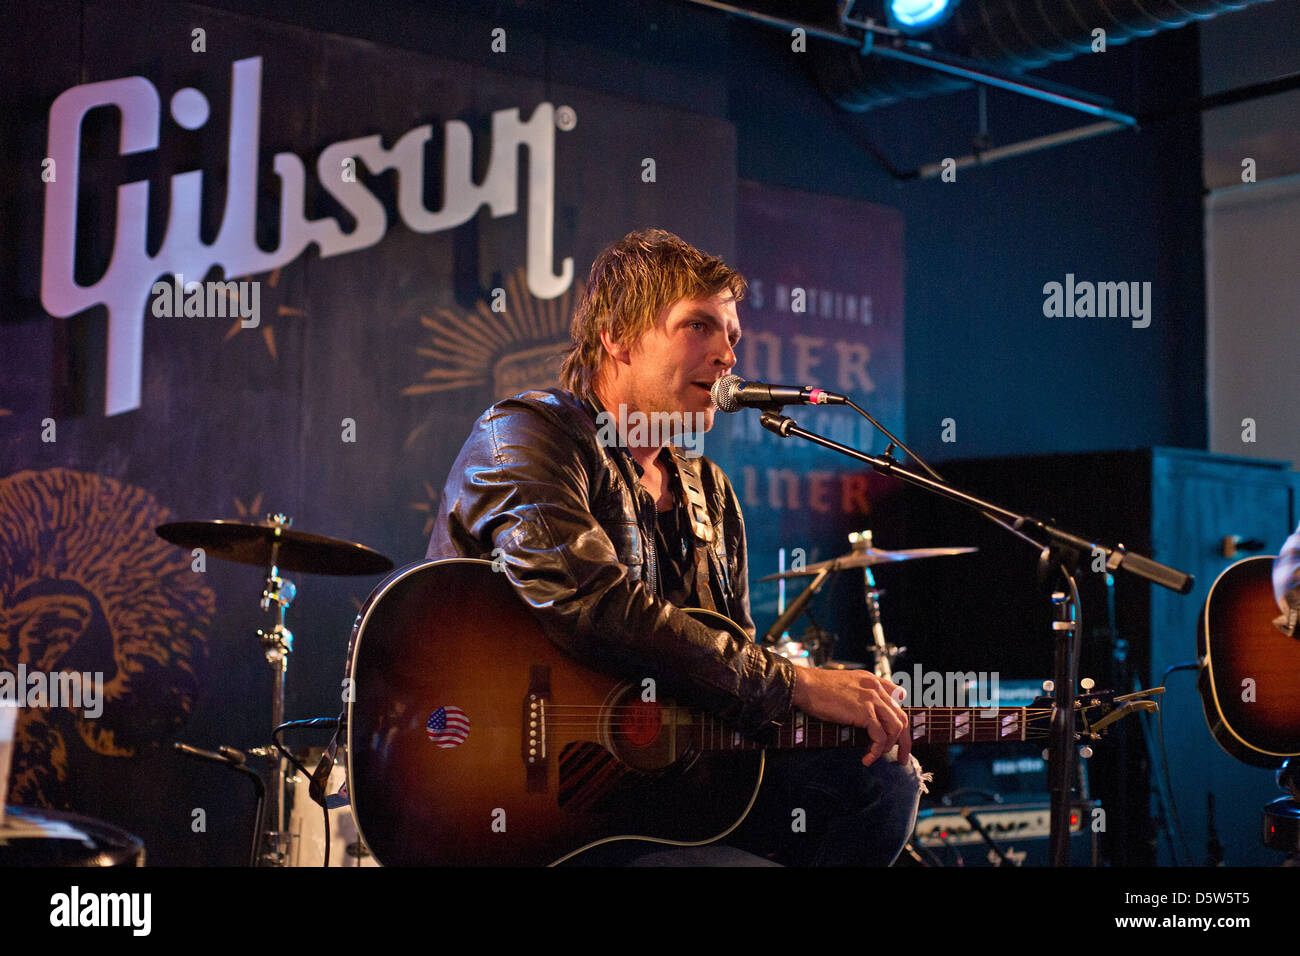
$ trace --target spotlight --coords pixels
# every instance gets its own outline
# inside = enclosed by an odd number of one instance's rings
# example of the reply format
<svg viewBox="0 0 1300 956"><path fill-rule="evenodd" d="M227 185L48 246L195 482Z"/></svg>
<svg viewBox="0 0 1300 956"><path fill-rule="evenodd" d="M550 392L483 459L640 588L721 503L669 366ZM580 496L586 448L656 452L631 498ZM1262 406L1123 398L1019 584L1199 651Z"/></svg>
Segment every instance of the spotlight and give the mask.
<svg viewBox="0 0 1300 956"><path fill-rule="evenodd" d="M957 5L958 0L886 0L886 15L890 26L909 34L918 34L936 27L950 16Z"/></svg>

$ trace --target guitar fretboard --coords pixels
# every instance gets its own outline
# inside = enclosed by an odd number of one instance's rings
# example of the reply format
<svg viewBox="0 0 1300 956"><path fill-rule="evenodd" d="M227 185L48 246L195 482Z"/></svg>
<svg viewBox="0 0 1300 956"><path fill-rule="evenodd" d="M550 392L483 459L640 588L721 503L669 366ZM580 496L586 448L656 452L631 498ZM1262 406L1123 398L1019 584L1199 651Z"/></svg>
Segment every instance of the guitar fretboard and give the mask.
<svg viewBox="0 0 1300 956"><path fill-rule="evenodd" d="M1021 741L1040 734L1032 733L1030 725L1042 721L1045 728L1050 715L1046 709L1010 708L905 707L909 720L908 730L914 743L933 744ZM780 727L773 748L778 749L817 749L831 747L870 748L870 732L864 728L828 722L794 711L789 719ZM760 749L764 745L740 734L708 713L698 713L694 722L698 735L695 743L702 751L744 751Z"/></svg>

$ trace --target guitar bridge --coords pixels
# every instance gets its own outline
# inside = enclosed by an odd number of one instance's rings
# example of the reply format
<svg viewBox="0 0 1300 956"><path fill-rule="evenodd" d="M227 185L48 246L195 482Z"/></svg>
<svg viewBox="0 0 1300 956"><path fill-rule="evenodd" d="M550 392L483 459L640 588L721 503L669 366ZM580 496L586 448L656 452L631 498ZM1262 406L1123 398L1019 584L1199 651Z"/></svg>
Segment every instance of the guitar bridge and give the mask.
<svg viewBox="0 0 1300 956"><path fill-rule="evenodd" d="M533 665L530 669L528 693L523 703L523 721L521 739L522 753L526 774L526 792L547 793L547 755L546 706L550 696L550 669L548 665Z"/></svg>

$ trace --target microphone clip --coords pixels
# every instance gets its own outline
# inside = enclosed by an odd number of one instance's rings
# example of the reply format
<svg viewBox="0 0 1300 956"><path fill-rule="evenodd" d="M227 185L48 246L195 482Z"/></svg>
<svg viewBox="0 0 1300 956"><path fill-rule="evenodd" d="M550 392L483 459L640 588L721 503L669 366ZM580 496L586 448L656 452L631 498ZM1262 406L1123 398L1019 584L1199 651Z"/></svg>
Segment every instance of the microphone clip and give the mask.
<svg viewBox="0 0 1300 956"><path fill-rule="evenodd" d="M789 438L791 430L798 425L793 419L777 410L781 406L767 407L761 412L760 422L765 428L783 438Z"/></svg>

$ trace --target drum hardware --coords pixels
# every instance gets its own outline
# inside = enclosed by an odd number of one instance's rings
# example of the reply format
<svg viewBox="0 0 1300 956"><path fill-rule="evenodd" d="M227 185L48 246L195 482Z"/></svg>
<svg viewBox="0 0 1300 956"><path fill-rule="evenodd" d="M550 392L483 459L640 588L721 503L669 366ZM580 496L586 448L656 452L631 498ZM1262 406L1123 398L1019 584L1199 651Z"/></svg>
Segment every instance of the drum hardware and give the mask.
<svg viewBox="0 0 1300 956"><path fill-rule="evenodd" d="M295 867L320 867L327 851L329 855L327 867L374 867L380 865L361 838L346 795L340 795L346 781L346 760L336 755L332 763L325 789L326 812L310 795L311 777L300 770L291 776L292 800L288 826L289 843L288 864ZM305 752L299 752L300 763L307 767L315 766L326 752L326 748L312 748Z"/></svg>
<svg viewBox="0 0 1300 956"><path fill-rule="evenodd" d="M282 513L268 514L264 522L255 524L221 520L167 523L154 529L166 541L187 549L199 549L216 558L267 568L259 607L276 615L276 622L270 630L257 629L258 640L273 676L272 705L272 731L284 724L284 706L289 656L293 649L293 635L286 625L287 610L297 594L294 582L282 576L282 571L339 575L364 575L384 573L395 567L391 559L363 545L329 537L291 530L292 518ZM285 829L285 794L291 772L287 758L270 747L258 747L248 752L272 761L272 800L262 825L263 845L257 863L266 866L283 866L288 862L289 834Z"/></svg>
<svg viewBox="0 0 1300 956"><path fill-rule="evenodd" d="M293 582L280 576L279 565L282 532L288 528L293 519L278 513L268 517L276 529L269 557L269 567L260 603L261 610L268 611L274 604L279 619L269 633L258 627L257 635L266 660L273 673L272 712L272 729L284 723L284 703L289 655L293 648L293 635L284 622L287 610L296 595L296 587ZM266 865L284 865L288 844L288 837L284 830L285 796L286 777L290 769L284 757L277 754L275 760L275 789L270 824L265 831L266 842L264 861Z"/></svg>
<svg viewBox="0 0 1300 956"><path fill-rule="evenodd" d="M925 558L947 556L977 552L977 548L961 547L915 549L892 551L874 548L871 529L848 534L851 551L832 559L799 568L768 575L758 579L759 583L803 576L813 576L813 580L778 618L763 636L763 642L772 645L774 651L790 658L798 665L806 652L794 642L779 641L779 637L819 591L833 572L861 567L864 574L864 596L871 635L870 650L872 658L871 670L879 678L890 679L896 660L906 649L887 643L881 622L879 598L883 592L876 585L871 568L877 565ZM817 666L826 666L832 662L823 659L814 661ZM797 650L790 652L790 644L796 644Z"/></svg>
<svg viewBox="0 0 1300 956"><path fill-rule="evenodd" d="M345 851L347 856L360 860L372 858L372 855L366 846L359 840L346 844ZM360 863L357 865L365 865Z"/></svg>
<svg viewBox="0 0 1300 956"><path fill-rule="evenodd" d="M796 642L781 638L789 626L808 606L812 599L821 589L832 573L830 569L823 569L814 575L813 579L793 601L788 605L762 637L761 643L770 645L775 652L790 659L798 666L812 666L822 663L805 650L801 642ZM817 640L811 650L821 651L821 641ZM813 627L818 628L809 610L809 617Z"/></svg>
<svg viewBox="0 0 1300 956"><path fill-rule="evenodd" d="M893 551L873 548L870 531L850 533L849 540L855 547L849 553L821 562L759 578L759 582L802 576L814 575L825 568L835 571L934 557L948 556L977 552L978 548L930 548Z"/></svg>
<svg viewBox="0 0 1300 956"><path fill-rule="evenodd" d="M270 515L262 523L246 523L223 520L176 522L160 525L155 532L165 540L184 548L202 548L207 555L239 563L262 567L274 566L285 571L334 575L365 575L385 573L395 567L390 558L361 544L290 529L292 519L282 514Z"/></svg>
<svg viewBox="0 0 1300 956"><path fill-rule="evenodd" d="M809 611L810 624L797 639L785 637L771 645L771 649L776 653L788 659L797 666L809 666L818 667L827 666L827 661L836 639L834 635L821 628L812 617Z"/></svg>
<svg viewBox="0 0 1300 956"><path fill-rule="evenodd" d="M811 667L816 666L815 659L813 652L817 648L807 648L802 642L787 640L783 640L771 646L773 652L787 659L797 667Z"/></svg>
<svg viewBox="0 0 1300 956"><path fill-rule="evenodd" d="M879 593L869 564L863 566L865 603L872 634L871 654L874 666L873 671L876 676L883 679L890 679L899 650L896 646L890 645L885 640L880 614ZM872 531L867 529L861 532L850 533L849 540L855 553L864 553L872 549Z"/></svg>

